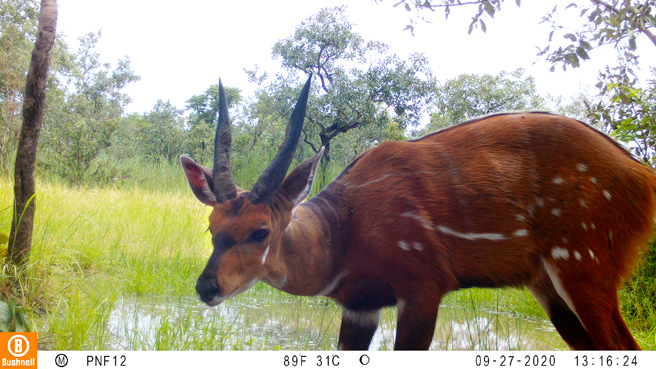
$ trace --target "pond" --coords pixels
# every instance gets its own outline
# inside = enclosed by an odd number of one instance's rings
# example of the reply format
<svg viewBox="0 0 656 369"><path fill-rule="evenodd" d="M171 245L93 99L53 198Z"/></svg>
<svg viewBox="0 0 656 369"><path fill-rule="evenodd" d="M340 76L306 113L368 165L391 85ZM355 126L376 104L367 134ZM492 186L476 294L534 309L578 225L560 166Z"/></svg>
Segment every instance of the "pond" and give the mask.
<svg viewBox="0 0 656 369"><path fill-rule="evenodd" d="M115 304L107 323L108 330L107 349L134 350L336 350L341 314L341 308L328 299L299 297L269 292L249 292L211 309L193 297L179 297L170 299L150 296L132 296L120 298ZM538 319L521 318L512 313L468 307L444 305L440 307L439 316L431 349L440 350L550 350L564 348L565 345L549 322ZM393 350L396 321L396 308L383 309L379 326L369 350Z"/></svg>

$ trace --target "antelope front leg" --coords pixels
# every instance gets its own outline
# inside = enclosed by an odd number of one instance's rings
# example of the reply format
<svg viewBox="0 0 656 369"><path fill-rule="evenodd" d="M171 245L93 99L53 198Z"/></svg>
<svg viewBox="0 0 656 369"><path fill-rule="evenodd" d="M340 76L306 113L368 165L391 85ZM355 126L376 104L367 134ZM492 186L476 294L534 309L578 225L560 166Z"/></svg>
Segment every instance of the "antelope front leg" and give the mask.
<svg viewBox="0 0 656 369"><path fill-rule="evenodd" d="M398 313L396 338L394 350L428 350L433 338L439 305L439 301L423 301L421 300L407 301L399 299L397 303L397 309Z"/></svg>
<svg viewBox="0 0 656 369"><path fill-rule="evenodd" d="M344 307L343 311L339 337L338 349L343 350L367 350L379 323L380 315L380 310L364 311L358 311L350 310Z"/></svg>

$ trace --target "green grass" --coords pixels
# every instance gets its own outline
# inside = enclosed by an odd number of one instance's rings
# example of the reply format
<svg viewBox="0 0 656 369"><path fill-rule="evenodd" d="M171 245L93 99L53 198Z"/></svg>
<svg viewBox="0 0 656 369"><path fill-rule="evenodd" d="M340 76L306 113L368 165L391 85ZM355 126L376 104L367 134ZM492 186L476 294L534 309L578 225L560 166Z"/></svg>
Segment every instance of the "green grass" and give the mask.
<svg viewBox="0 0 656 369"><path fill-rule="evenodd" d="M17 272L4 265L0 276L0 293L17 296L18 303L29 308L29 320L39 333L39 347L52 350L111 349L145 350L304 349L335 349L342 309L329 299L290 296L262 284L214 309L208 309L195 299L194 284L211 251L210 235L206 231L209 208L203 206L192 196L180 168L166 165L142 171L131 178L100 186L72 187L63 181L48 177L37 184L37 209L31 258L18 287L10 284ZM471 289L450 294L444 299L436 331L437 349L479 348L485 349L534 347L532 341L544 341L544 347L559 349L564 347L557 334L547 331L546 316L527 291L518 289L488 290ZM9 179L0 177L0 233L9 233L13 187ZM396 317L396 309L384 309L376 344L379 349L392 349ZM654 324L641 320L629 321L640 344L647 349L655 349ZM653 305L646 319L654 319ZM535 336L535 327L546 332Z"/></svg>
<svg viewBox="0 0 656 369"><path fill-rule="evenodd" d="M38 182L37 207L32 252L21 291L9 291L11 278L15 272L5 267L0 278L0 285L8 292L20 295L24 306L32 307L32 319L47 347L65 349L102 348L108 338L101 332L117 296L147 294L167 296L189 295L197 274L210 250L206 219L208 209L200 205L191 194L184 194L174 191L165 192L142 190L137 188L119 189L111 187L97 188L72 188L57 182ZM0 231L9 234L12 184L4 178L0 183Z"/></svg>

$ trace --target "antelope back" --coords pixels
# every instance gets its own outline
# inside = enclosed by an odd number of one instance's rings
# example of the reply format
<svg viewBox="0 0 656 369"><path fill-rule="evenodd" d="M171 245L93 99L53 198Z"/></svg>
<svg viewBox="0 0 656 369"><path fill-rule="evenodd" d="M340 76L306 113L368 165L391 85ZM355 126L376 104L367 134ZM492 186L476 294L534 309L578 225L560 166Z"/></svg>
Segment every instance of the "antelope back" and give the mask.
<svg viewBox="0 0 656 369"><path fill-rule="evenodd" d="M422 270L446 288L527 284L534 278L545 260L557 267L596 273L615 284L632 269L638 256L652 235L654 218L656 179L652 170L633 159L631 155L609 138L584 124L564 117L544 113L500 114L476 120L409 142L386 142L358 157L329 187L330 191L343 193L352 215L349 244L379 245L395 264L413 264L409 269Z"/></svg>

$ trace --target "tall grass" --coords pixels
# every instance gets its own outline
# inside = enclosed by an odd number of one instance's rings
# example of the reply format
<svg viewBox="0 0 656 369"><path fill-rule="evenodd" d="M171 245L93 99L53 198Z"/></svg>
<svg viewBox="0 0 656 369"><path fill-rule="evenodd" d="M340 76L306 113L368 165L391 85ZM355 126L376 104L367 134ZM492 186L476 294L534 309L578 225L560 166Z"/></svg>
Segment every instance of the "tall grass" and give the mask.
<svg viewBox="0 0 656 369"><path fill-rule="evenodd" d="M24 275L25 282L20 291L10 291L12 270L5 266L0 283L5 292L21 296L23 304L33 308L32 319L48 347L73 349L102 348L108 338L100 333L117 298L126 294L148 294L170 296L188 295L204 259L210 251L206 230L207 209L200 205L190 193L184 194L176 188L166 192L141 189L129 186L123 189L113 187L73 188L56 181L39 181L37 188L37 209L31 257ZM0 181L0 232L9 233L12 198L11 183L3 177Z"/></svg>

